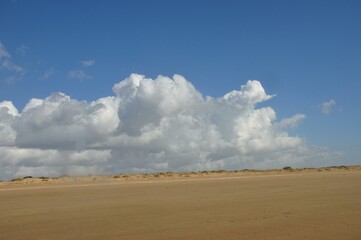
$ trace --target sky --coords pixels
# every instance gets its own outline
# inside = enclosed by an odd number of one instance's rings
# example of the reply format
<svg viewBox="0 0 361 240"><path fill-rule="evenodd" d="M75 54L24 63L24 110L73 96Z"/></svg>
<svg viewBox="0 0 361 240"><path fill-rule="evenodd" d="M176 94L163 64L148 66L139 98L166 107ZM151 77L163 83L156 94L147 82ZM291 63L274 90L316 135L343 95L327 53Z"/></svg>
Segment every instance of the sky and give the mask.
<svg viewBox="0 0 361 240"><path fill-rule="evenodd" d="M0 5L0 179L30 175L39 176L79 175L128 172L186 171L190 170L295 167L308 167L361 164L361 113L359 92L361 88L361 1L259 1L142 1L49 1L1 0Z"/></svg>

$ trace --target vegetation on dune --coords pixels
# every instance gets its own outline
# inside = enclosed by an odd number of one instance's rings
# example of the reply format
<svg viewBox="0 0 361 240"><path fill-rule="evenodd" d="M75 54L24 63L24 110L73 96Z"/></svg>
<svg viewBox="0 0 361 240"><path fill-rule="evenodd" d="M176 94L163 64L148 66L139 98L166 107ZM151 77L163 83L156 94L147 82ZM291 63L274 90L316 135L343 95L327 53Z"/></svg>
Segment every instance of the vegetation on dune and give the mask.
<svg viewBox="0 0 361 240"><path fill-rule="evenodd" d="M164 172L146 173L137 173L121 174L117 174L109 176L110 178L127 180L143 178L146 179L153 179L166 178L181 177L204 176L214 175L215 176L223 174L255 174L268 173L275 174L285 172L315 171L314 172L330 171L361 170L361 166L349 166L342 165L338 166L333 166L314 168L293 168L290 166L286 166L280 169L270 169L264 170L252 169L230 170L208 170L185 172L176 172L168 171ZM52 180L65 178L69 178L69 176L53 177L55 178L43 176L37 177L30 176L20 177L9 180L11 182L20 182L24 181L29 182L46 182ZM92 178L93 181L95 181L99 178ZM72 179L80 179L75 177ZM4 182L1 179L0 182ZM87 177L92 177L91 175Z"/></svg>

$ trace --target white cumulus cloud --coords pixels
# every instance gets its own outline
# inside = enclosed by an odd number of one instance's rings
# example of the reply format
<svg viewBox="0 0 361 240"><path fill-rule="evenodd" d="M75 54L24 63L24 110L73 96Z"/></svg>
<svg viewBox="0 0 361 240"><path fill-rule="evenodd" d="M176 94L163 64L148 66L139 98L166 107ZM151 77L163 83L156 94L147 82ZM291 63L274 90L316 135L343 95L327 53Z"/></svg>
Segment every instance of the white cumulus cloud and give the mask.
<svg viewBox="0 0 361 240"><path fill-rule="evenodd" d="M137 74L133 74L124 80L114 85L113 90L115 95L102 98L92 102L75 100L63 93L54 93L44 99L31 99L22 111L18 111L10 101L0 102L0 178L9 178L17 176L34 175L54 176L63 174L74 175L127 172L164 171L180 171L214 169L269 168L286 166L307 166L320 165L319 161L333 157L325 151L315 151L307 146L304 140L298 137L290 136L287 132L287 127L294 127L306 116L299 114L286 119L277 120L276 111L270 107L257 107L258 103L264 102L273 97L267 94L259 81L250 80L238 90L233 91L219 98L205 97L188 81L180 75L175 75L171 78L163 76L152 79Z"/></svg>

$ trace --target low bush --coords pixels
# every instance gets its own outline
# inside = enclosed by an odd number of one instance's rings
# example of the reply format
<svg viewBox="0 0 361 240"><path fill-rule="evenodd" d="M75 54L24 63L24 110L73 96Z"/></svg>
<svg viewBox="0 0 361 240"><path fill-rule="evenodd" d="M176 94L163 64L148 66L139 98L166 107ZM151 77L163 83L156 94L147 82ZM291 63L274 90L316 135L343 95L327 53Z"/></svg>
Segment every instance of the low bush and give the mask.
<svg viewBox="0 0 361 240"><path fill-rule="evenodd" d="M24 179L22 178L14 178L16 179L11 179L12 182L21 181Z"/></svg>

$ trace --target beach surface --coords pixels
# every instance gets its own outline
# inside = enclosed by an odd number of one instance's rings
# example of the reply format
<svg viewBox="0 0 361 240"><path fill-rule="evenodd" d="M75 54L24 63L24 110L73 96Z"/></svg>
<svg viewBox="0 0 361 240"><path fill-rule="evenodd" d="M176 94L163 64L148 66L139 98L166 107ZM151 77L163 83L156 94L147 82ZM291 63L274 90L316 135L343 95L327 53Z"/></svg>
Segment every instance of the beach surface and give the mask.
<svg viewBox="0 0 361 240"><path fill-rule="evenodd" d="M262 171L248 170L227 172L223 171L206 172L142 174L101 176L49 178L34 178L30 177L11 181L0 182L0 240L82 239L251 239L328 239L349 239L356 240L361 239L361 166L314 169L299 169Z"/></svg>

